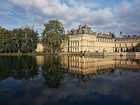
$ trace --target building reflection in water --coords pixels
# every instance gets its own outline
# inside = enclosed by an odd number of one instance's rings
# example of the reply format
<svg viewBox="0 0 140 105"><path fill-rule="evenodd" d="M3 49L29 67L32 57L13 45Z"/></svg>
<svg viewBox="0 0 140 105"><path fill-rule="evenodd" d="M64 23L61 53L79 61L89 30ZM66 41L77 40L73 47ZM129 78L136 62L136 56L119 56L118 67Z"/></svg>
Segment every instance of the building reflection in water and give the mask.
<svg viewBox="0 0 140 105"><path fill-rule="evenodd" d="M91 74L95 74L99 73L97 74L108 72L108 73L112 73L113 70L114 72L114 69L133 70L131 71L140 71L140 60L138 59L122 59L106 58L98 58L88 57L72 56L61 56L61 63L64 69L66 69L68 72L82 74L82 75Z"/></svg>
<svg viewBox="0 0 140 105"><path fill-rule="evenodd" d="M87 56L88 57L80 56L46 56L46 58L43 57L45 56L38 56L36 57L37 63L38 66L39 64L41 69L42 68L44 76L44 78L45 76L47 81L49 80L51 85L54 84L54 88L56 83L56 86L60 85L64 78L64 73L67 73L72 76L70 77L78 78L79 80L80 81L85 82L89 80L92 76L97 75L101 75L105 74L109 75L113 74L118 76L119 75L123 75L122 71L135 71L139 72L140 70L140 60L138 59L123 59L117 58L119 59L113 58L95 58ZM55 81L57 82L55 83L51 83ZM48 78L49 77L51 78ZM56 81L57 80L59 81Z"/></svg>
<svg viewBox="0 0 140 105"><path fill-rule="evenodd" d="M100 58L87 57L81 56L83 57L77 56L34 56L36 57L28 56L20 56L22 57L16 56L1 56L0 59L0 80L4 80L4 79L12 77L15 79L26 79L28 80L33 79L38 76L43 77L46 81L50 88L51 87L59 87L63 81L66 75L70 75L69 76L77 79L84 82L85 82L92 78L90 77L107 74L108 76L117 75L122 75L123 77L124 72L121 71L135 71L139 72L140 70L140 59L128 59Z"/></svg>
<svg viewBox="0 0 140 105"><path fill-rule="evenodd" d="M90 101L93 104L97 103L99 105L105 105L103 104L112 105L140 105L139 96L140 98L139 88L140 90L140 83L138 82L140 79L140 59L130 59L98 58L89 57L71 56L15 56L0 56L0 88L1 86L0 93L0 103L4 103L1 105L15 105L24 103L28 105L42 105L46 104L52 105L56 104L61 105L69 104L67 105L76 104L81 105L85 102L87 105Z"/></svg>
<svg viewBox="0 0 140 105"><path fill-rule="evenodd" d="M45 57L43 56L36 56L35 59L36 57L36 61L38 66L42 66L44 63Z"/></svg>

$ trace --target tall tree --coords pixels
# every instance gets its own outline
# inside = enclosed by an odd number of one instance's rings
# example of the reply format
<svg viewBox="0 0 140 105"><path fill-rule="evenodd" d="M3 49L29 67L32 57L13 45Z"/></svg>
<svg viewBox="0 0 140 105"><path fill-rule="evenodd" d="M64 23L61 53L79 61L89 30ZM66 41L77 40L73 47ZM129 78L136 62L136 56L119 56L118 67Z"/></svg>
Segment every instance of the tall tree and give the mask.
<svg viewBox="0 0 140 105"><path fill-rule="evenodd" d="M0 27L0 52L32 52L36 50L38 39L38 34L37 32L33 30L33 27L25 26L27 27L18 28L18 29L16 28L10 31L5 29L5 28Z"/></svg>
<svg viewBox="0 0 140 105"><path fill-rule="evenodd" d="M32 27L26 26L27 27L23 28L23 33L24 37L22 39L22 46L21 44L22 48L21 51L24 52L31 52L36 50L38 39L38 33L34 31Z"/></svg>
<svg viewBox="0 0 140 105"><path fill-rule="evenodd" d="M9 44L10 40L10 36L9 38L10 32L10 31L5 29L5 28L0 27L0 52L8 52L9 49L10 51L10 42Z"/></svg>
<svg viewBox="0 0 140 105"><path fill-rule="evenodd" d="M57 20L51 20L49 21L45 24L44 25L45 28L43 32L42 42L45 46L45 48L48 52L52 53L55 52L59 52L60 50L61 41L61 37L64 33L64 28L61 22Z"/></svg>

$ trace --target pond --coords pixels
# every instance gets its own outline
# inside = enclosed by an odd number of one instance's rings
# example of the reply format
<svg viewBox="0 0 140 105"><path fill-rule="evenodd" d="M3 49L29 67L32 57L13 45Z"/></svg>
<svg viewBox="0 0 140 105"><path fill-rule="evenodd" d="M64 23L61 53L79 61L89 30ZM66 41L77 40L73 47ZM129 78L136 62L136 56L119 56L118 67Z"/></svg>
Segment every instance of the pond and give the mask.
<svg viewBox="0 0 140 105"><path fill-rule="evenodd" d="M104 58L100 57L96 58L95 57L73 56L0 56L0 105L140 105L140 59L115 58Z"/></svg>

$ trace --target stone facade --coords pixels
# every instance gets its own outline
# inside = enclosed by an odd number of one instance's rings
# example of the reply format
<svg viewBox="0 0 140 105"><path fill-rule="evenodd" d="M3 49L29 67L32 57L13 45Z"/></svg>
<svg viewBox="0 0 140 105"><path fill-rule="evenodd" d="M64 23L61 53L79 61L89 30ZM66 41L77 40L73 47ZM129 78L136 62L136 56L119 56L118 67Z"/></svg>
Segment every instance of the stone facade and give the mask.
<svg viewBox="0 0 140 105"><path fill-rule="evenodd" d="M115 44L114 51L117 52L140 52L140 37L131 37L127 38L121 38L115 39Z"/></svg>
<svg viewBox="0 0 140 105"><path fill-rule="evenodd" d="M113 33L110 32L106 34L93 32L90 27L86 25L82 26L80 25L78 29L73 29L69 31L68 31L67 35L65 35L62 41L61 48L62 48L62 52L67 53L71 53L88 52L140 52L140 37L136 37L122 38L115 38Z"/></svg>
<svg viewBox="0 0 140 105"><path fill-rule="evenodd" d="M43 52L44 50L44 48L43 44L39 43L37 43L37 47L36 52Z"/></svg>

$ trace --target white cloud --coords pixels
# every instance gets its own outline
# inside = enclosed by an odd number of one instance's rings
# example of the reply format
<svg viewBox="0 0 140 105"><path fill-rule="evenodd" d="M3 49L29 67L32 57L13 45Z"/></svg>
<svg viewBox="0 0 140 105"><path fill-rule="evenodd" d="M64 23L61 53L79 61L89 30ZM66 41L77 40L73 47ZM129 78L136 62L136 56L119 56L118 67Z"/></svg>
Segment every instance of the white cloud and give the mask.
<svg viewBox="0 0 140 105"><path fill-rule="evenodd" d="M88 8L93 8L97 7L97 4L94 2L95 3L91 2L86 1L85 3L85 0L78 0L78 3L77 0L69 0L68 3L70 5L75 7L78 6L82 6Z"/></svg>
<svg viewBox="0 0 140 105"><path fill-rule="evenodd" d="M118 24L124 24L122 25L117 29L121 29L119 30L122 31L125 33L136 34L140 34L140 29L139 31L140 27L140 20L139 22L140 16L140 10L138 4L139 6L138 1L139 0L136 0L131 3L127 1L123 2L116 8L116 13L115 11L116 15L117 13L116 20Z"/></svg>
<svg viewBox="0 0 140 105"><path fill-rule="evenodd" d="M62 0L52 0L54 1L46 0L9 0L12 6L14 7L18 6L16 7L23 9L22 15L26 16L27 18L35 23L40 24L42 24L50 19L58 19L62 21L66 27L67 29L73 27L75 27L75 25L84 24L88 24L93 26L97 29L101 31L114 31L119 33L121 31L131 33L140 33L139 29L137 28L140 28L140 20L139 22L140 14L140 10L139 8L140 0L134 0L130 2L126 0L121 2L118 2L118 4L114 5L114 7L110 5L111 6L104 6L104 7L96 2L94 2L90 0L87 1L83 0L68 0L70 1ZM2 15L3 15L2 11L1 14ZM19 13L20 15L22 14L20 13Z"/></svg>
<svg viewBox="0 0 140 105"><path fill-rule="evenodd" d="M60 0L54 0L50 2L49 0L25 0L27 1L21 0L22 1L16 0L10 0L11 2L24 8L27 13L30 11L31 12L32 8L35 8L39 10L42 14L44 18L44 20L51 18L51 17L56 18L57 18L66 22L76 22L81 23L79 22L87 23L91 22L96 23L96 19L98 21L104 21L109 18L110 18L112 14L110 9L104 8L106 9L100 9L96 11L91 11L89 7L86 7L88 4L89 6L88 2L86 6L82 3L81 4L83 5L78 5L78 2L73 0L70 0L70 2L72 6L69 6L69 5L65 3L61 3ZM35 17L40 17L41 16L36 16L35 14ZM32 13L30 13L31 14L32 16ZM36 18L38 19L40 18ZM91 5L92 7L92 4Z"/></svg>

